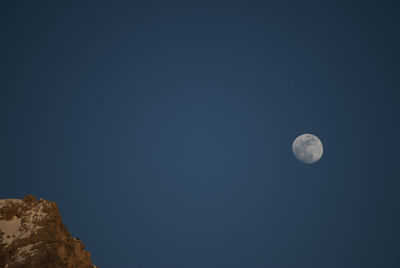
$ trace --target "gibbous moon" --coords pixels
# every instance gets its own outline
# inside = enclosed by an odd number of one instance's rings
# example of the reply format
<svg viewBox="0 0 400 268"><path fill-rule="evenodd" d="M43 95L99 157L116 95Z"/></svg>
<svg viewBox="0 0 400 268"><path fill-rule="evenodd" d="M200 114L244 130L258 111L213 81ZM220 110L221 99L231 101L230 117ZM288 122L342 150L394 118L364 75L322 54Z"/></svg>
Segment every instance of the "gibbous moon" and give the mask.
<svg viewBox="0 0 400 268"><path fill-rule="evenodd" d="M294 156L300 161L307 164L311 164L316 162L322 157L323 151L323 147L322 143L318 137L314 135L310 134L302 134L295 139L292 145L292 148Z"/></svg>

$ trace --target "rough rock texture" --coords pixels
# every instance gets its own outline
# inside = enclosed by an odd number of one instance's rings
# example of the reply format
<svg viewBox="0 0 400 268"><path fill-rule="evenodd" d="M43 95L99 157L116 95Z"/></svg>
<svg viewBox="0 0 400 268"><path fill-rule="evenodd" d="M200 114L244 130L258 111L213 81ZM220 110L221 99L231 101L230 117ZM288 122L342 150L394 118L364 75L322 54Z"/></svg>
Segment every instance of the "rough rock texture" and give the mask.
<svg viewBox="0 0 400 268"><path fill-rule="evenodd" d="M17 199L0 199L0 268L78 268L92 268L97 267L92 264L89 252L85 250L84 246L80 240L73 238L63 224L55 202L48 201L41 199L37 201L33 195L28 195L21 200Z"/></svg>

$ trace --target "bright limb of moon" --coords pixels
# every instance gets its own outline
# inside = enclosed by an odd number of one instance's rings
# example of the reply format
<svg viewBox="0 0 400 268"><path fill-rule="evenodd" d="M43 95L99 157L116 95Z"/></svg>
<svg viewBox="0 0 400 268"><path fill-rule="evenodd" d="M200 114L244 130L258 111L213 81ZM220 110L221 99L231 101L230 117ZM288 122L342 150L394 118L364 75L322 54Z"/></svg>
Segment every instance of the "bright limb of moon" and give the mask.
<svg viewBox="0 0 400 268"><path fill-rule="evenodd" d="M298 160L304 163L309 164L317 162L322 156L323 152L323 147L322 143L318 137L312 134L302 134L295 139L292 145L292 147L293 153Z"/></svg>

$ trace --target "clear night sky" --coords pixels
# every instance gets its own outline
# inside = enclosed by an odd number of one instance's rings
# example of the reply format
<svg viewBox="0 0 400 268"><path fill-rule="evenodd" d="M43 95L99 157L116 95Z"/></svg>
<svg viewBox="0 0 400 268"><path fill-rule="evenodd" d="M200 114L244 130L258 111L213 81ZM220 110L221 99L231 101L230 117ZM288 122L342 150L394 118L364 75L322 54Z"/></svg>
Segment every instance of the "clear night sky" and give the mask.
<svg viewBox="0 0 400 268"><path fill-rule="evenodd" d="M21 198L28 193L57 202L67 228L84 242L96 264L102 267L181 268L353 268L400 268L400 171L399 167L400 103L400 22L398 1L290 1L159 1L108 1L75 1L2 1L0 8L0 197L5 198ZM320 161L311 165L301 164L291 153L291 143L301 133L315 133L324 143L324 155Z"/></svg>

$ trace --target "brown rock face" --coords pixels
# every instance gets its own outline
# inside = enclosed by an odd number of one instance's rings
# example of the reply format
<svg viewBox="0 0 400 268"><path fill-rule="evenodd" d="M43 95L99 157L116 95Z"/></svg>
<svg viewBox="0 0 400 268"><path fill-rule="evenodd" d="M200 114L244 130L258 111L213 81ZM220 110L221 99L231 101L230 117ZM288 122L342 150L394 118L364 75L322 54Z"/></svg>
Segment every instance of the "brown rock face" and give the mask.
<svg viewBox="0 0 400 268"><path fill-rule="evenodd" d="M63 224L55 202L47 201L41 199L37 201L33 195L28 195L21 200L17 199L0 199L0 268L89 268L97 267L92 264L89 252L85 250L84 246L80 240L73 238Z"/></svg>

